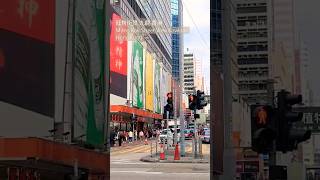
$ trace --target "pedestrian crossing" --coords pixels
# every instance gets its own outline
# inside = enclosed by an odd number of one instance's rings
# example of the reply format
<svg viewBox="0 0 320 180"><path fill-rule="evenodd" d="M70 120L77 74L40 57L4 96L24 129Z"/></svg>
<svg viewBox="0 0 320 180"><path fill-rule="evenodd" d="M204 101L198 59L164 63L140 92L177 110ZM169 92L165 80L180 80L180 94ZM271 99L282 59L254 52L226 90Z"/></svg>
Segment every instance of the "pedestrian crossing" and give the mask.
<svg viewBox="0 0 320 180"><path fill-rule="evenodd" d="M152 144L152 147L150 143L147 145L142 144L129 146L123 147L111 148L111 152L110 155L112 156L116 156L124 154L139 153L151 153L152 150L153 155L157 150L157 153L160 153L160 146L158 143L157 148L155 143ZM190 144L186 144L185 152L191 153L192 151L192 145Z"/></svg>

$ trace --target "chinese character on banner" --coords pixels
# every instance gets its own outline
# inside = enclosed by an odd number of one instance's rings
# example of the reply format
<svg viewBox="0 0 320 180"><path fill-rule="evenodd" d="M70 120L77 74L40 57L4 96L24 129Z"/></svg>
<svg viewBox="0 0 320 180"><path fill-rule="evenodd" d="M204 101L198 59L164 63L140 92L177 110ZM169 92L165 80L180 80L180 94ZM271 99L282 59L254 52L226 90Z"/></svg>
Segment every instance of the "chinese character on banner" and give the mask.
<svg viewBox="0 0 320 180"><path fill-rule="evenodd" d="M33 17L37 14L39 7L39 5L36 0L19 0L19 5L17 11L20 16L21 19L24 19L26 17L28 21L28 27L31 28L32 24Z"/></svg>

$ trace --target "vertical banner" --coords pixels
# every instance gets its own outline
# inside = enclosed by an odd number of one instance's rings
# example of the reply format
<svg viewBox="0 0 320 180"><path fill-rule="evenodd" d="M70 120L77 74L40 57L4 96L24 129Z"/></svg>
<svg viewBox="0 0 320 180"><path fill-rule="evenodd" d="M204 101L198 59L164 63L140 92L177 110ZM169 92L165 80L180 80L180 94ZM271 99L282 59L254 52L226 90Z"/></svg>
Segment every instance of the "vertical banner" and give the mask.
<svg viewBox="0 0 320 180"><path fill-rule="evenodd" d="M19 107L34 112L50 117L54 117L54 79L55 65L54 61L55 41L55 0L27 0L23 1L19 0L2 0L0 3L0 88L0 101L2 101Z"/></svg>
<svg viewBox="0 0 320 180"><path fill-rule="evenodd" d="M133 97L133 106L135 106L139 108L143 108L144 104L143 103L143 48L140 42L136 41L133 44L133 50L132 54L133 62L133 78L132 76L133 84L133 93L132 91Z"/></svg>
<svg viewBox="0 0 320 180"><path fill-rule="evenodd" d="M105 112L104 106L105 100L104 91L105 93L105 80L104 75L105 57L104 53L105 41L105 0L85 0L83 1L76 1L75 10L74 30L75 34L74 51L74 75L74 111L73 136L74 140L80 140L79 138L84 137L86 142L97 147L101 147L104 143L104 134Z"/></svg>
<svg viewBox="0 0 320 180"><path fill-rule="evenodd" d="M146 78L145 76L146 82L145 80L146 84L146 109L153 111L154 109L153 96L154 92L153 85L154 84L153 81L153 60L151 54L147 52L146 55L146 63L145 67L146 73L145 72Z"/></svg>
<svg viewBox="0 0 320 180"><path fill-rule="evenodd" d="M166 76L166 72L163 67L162 67L160 71L160 100L162 105L161 106L161 110L162 114L164 111L164 107L167 103L166 101L167 97L166 94L168 93L167 88Z"/></svg>
<svg viewBox="0 0 320 180"><path fill-rule="evenodd" d="M154 109L156 113L161 113L161 108L160 91L160 65L156 62L155 61L155 65L154 82Z"/></svg>
<svg viewBox="0 0 320 180"><path fill-rule="evenodd" d="M127 40L126 42L124 38L120 38L126 36L127 26L122 24L118 23L121 19L121 17L113 12L112 16L111 25L110 48L110 85L111 83L110 89L110 93L119 96L123 98L127 98Z"/></svg>

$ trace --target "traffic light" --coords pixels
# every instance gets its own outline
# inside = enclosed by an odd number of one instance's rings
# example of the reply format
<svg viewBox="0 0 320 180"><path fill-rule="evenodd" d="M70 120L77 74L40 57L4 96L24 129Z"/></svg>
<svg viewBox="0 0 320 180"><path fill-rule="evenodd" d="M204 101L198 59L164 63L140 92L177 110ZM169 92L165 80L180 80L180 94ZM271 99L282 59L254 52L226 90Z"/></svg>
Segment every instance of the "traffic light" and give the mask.
<svg viewBox="0 0 320 180"><path fill-rule="evenodd" d="M169 119L172 119L173 117L173 99L172 92L168 92L170 93L167 93L167 103L164 107L164 111L163 118L166 119L167 119L167 112L169 112Z"/></svg>
<svg viewBox="0 0 320 180"><path fill-rule="evenodd" d="M199 109L203 109L203 107L207 105L207 103L205 99L205 96L203 91L197 90L197 98L196 109L201 110Z"/></svg>
<svg viewBox="0 0 320 180"><path fill-rule="evenodd" d="M191 110L195 110L196 109L197 101L197 96L191 94L188 96L189 104L189 109Z"/></svg>
<svg viewBox="0 0 320 180"><path fill-rule="evenodd" d="M300 95L294 95L284 90L282 90L277 94L278 102L277 100L278 110L277 117L278 127L277 150L284 152L291 151L295 149L297 149L297 144L301 142L305 141L309 139L311 135L311 131L296 129L293 128L293 124L302 120L303 114L302 112L293 112L292 110L292 106L296 104L298 104L302 102L302 96Z"/></svg>
<svg viewBox="0 0 320 180"><path fill-rule="evenodd" d="M274 140L276 139L276 127L274 123L274 110L272 106L264 105L251 105L251 128L252 146L252 150L259 153L267 153L272 151L273 149Z"/></svg>

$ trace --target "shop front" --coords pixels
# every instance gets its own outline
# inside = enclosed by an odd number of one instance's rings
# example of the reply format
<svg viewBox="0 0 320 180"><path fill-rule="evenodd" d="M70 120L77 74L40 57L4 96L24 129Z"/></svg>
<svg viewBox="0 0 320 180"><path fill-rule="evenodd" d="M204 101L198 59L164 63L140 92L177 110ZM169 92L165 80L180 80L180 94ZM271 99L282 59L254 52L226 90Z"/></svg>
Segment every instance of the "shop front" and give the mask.
<svg viewBox="0 0 320 180"><path fill-rule="evenodd" d="M136 108L120 105L112 105L110 109L111 115L110 127L112 130L119 131L128 131L133 130L131 131L137 130L138 132L145 129L154 129L156 126L155 122L160 122L162 118L162 115L155 113Z"/></svg>

